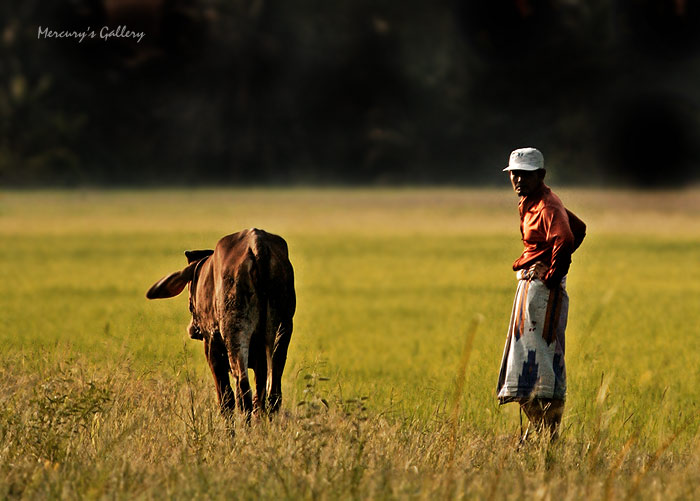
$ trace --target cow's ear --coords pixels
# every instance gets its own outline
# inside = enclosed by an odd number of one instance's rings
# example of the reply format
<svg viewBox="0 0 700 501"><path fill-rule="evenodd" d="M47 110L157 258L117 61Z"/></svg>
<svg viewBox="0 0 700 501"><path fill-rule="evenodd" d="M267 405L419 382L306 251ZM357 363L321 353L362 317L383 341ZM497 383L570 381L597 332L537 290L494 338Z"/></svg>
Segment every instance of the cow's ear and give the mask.
<svg viewBox="0 0 700 501"><path fill-rule="evenodd" d="M196 262L189 265L181 271L175 272L161 279L157 282L147 291L146 296L149 299L170 298L178 295L193 278Z"/></svg>
<svg viewBox="0 0 700 501"><path fill-rule="evenodd" d="M191 263L207 257L213 254L215 252L212 250L190 250L184 252L189 263Z"/></svg>

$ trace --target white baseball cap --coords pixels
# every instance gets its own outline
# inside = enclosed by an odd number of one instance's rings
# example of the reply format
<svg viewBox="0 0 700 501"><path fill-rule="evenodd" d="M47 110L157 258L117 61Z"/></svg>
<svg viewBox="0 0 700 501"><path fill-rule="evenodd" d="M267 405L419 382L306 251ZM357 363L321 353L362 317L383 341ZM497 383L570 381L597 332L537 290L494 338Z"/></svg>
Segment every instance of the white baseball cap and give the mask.
<svg viewBox="0 0 700 501"><path fill-rule="evenodd" d="M541 169L544 169L544 161L542 153L536 148L527 147L518 149L511 152L508 166L503 171L521 170L528 171L533 171Z"/></svg>

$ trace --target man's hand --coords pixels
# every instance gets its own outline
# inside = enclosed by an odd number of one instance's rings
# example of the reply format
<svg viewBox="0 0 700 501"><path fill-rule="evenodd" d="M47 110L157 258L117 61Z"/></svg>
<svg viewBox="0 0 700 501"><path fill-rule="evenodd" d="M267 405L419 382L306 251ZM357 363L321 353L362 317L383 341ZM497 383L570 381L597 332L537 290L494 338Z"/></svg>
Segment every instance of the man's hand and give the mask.
<svg viewBox="0 0 700 501"><path fill-rule="evenodd" d="M538 279L542 281L548 270L548 267L544 263L537 261L527 270L532 280L533 279Z"/></svg>

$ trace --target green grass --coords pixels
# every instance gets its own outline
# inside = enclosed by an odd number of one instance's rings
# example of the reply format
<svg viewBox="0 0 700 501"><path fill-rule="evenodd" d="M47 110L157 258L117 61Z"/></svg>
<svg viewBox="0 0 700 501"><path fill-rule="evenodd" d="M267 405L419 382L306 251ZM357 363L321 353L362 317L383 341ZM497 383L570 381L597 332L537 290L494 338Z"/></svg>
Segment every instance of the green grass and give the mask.
<svg viewBox="0 0 700 501"><path fill-rule="evenodd" d="M516 451L519 420L516 405L497 406L495 386L515 284L510 264L520 252L516 200L507 190L257 190L0 192L0 277L5 289L0 299L0 498L228 498L346 499L511 498L516 496L690 498L700 495L700 192L694 191L644 193L564 190L559 195L589 226L589 236L575 256L568 282L571 304L567 342L568 397L562 440L553 446L538 442ZM211 248L220 236L255 225L286 237L296 274L298 306L283 387L285 397L282 416L271 423L238 424L236 438L231 440L215 406L214 389L199 342L187 339L187 297L148 302L143 294L156 279L185 265L184 249ZM466 366L463 395L455 402L453 395L469 325L481 317Z"/></svg>

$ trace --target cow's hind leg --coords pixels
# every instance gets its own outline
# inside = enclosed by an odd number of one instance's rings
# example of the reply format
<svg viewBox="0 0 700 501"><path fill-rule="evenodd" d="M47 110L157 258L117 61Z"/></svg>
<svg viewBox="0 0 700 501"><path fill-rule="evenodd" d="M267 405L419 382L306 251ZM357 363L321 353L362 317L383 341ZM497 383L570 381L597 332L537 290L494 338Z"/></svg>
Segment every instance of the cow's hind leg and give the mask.
<svg viewBox="0 0 700 501"><path fill-rule="evenodd" d="M235 400L233 391L230 384L229 377L230 367L226 348L219 334L215 333L211 338L204 336L204 342L205 354L211 370L216 385L217 397L222 413L229 416L235 408Z"/></svg>
<svg viewBox="0 0 700 501"><path fill-rule="evenodd" d="M291 318L289 320L281 322L276 332L272 357L272 366L269 391L269 411L271 414L278 411L282 402L282 396L281 381L287 357L288 348L291 337L293 325Z"/></svg>
<svg viewBox="0 0 700 501"><path fill-rule="evenodd" d="M230 324L222 325L222 335L225 340L231 372L235 380L234 391L236 398L236 403L239 410L245 413L247 420L250 420L253 408L252 399L252 393L248 373L248 360L250 341L252 336L253 328L250 321L245 320L235 321Z"/></svg>
<svg viewBox="0 0 700 501"><path fill-rule="evenodd" d="M254 369L256 388L256 392L253 404L254 412L259 416L263 416L266 410L267 390L268 362L266 353L261 349L262 353L258 353L253 369Z"/></svg>

